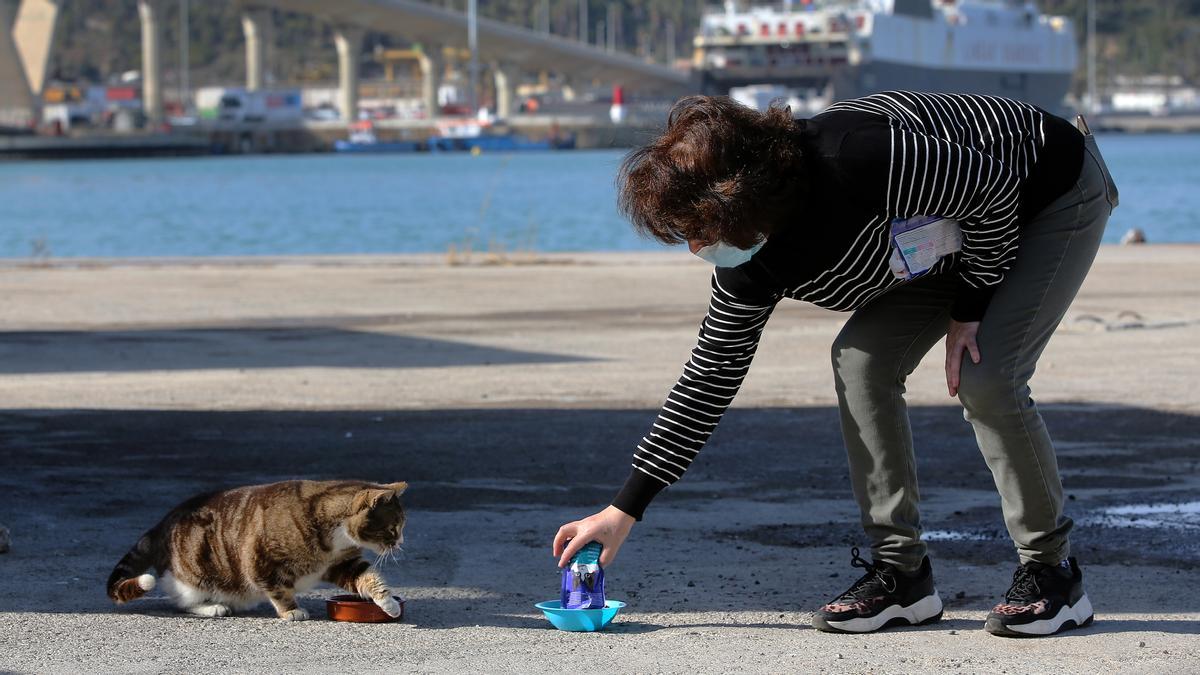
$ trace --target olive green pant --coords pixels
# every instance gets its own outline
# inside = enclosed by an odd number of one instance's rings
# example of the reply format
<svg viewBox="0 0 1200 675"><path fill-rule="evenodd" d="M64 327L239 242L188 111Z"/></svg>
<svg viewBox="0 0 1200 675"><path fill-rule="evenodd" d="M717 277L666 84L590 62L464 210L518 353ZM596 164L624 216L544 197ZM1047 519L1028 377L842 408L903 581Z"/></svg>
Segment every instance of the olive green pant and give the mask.
<svg viewBox="0 0 1200 675"><path fill-rule="evenodd" d="M1117 202L1117 190L1090 134L1078 183L1021 227L1016 261L996 291L979 326L977 339L982 361L976 365L964 354L958 397L998 489L1006 526L1023 562L1057 563L1068 556L1068 534L1073 522L1063 514L1062 490L1053 445L1027 385L1043 350L1076 295L1094 259L1109 215ZM833 345L832 354L841 419L853 486L875 559L908 570L917 568L926 552L918 509L919 494L910 424L904 397L906 379L922 359L947 333L956 285L953 273L918 279L892 290L853 313Z"/></svg>

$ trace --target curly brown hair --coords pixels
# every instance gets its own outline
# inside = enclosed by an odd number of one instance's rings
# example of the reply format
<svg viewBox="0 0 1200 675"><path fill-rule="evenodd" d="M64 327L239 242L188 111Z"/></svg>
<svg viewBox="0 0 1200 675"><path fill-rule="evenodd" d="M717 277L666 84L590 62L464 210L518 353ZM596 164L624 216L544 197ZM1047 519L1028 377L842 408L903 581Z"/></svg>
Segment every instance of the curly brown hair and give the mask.
<svg viewBox="0 0 1200 675"><path fill-rule="evenodd" d="M678 101L669 113L666 129L649 143L628 153L617 176L619 208L639 232L668 244L682 243L691 239L718 240L746 249L779 228L793 214L803 181L803 157L797 127L788 108L774 103L766 112L756 111L724 96L689 96Z"/></svg>

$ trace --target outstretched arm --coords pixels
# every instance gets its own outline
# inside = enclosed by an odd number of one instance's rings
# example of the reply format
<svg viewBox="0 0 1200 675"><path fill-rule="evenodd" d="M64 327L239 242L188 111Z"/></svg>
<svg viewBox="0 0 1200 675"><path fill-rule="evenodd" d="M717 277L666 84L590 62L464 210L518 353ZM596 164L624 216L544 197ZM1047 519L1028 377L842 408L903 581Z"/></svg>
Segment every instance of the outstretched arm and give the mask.
<svg viewBox="0 0 1200 675"><path fill-rule="evenodd" d="M780 295L760 290L737 269L719 268L713 274L710 305L695 347L681 377L671 391L651 431L637 447L630 477L611 505L592 516L563 525L555 536L552 548L561 568L583 546L593 540L604 546L600 561L601 566L609 565L644 510L657 493L680 478L711 434L720 418L733 399L749 367L763 329Z"/></svg>
<svg viewBox="0 0 1200 675"><path fill-rule="evenodd" d="M630 476L612 505L640 521L646 507L657 493L680 478L706 442L737 392L748 370L764 327L778 300L779 295L764 295L756 298L733 286L740 272L719 267L712 277L712 292L709 309L700 329L698 340L680 378L671 391L650 431L637 446Z"/></svg>

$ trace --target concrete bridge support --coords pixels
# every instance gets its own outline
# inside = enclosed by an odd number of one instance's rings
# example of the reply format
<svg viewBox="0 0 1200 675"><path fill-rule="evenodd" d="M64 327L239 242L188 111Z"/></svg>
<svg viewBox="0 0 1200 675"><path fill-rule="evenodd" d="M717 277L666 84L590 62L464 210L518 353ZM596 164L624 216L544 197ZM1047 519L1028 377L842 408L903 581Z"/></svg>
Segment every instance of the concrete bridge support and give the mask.
<svg viewBox="0 0 1200 675"><path fill-rule="evenodd" d="M34 102L18 50L9 31L13 15L7 0L0 0L0 126L26 126L34 120Z"/></svg>
<svg viewBox="0 0 1200 675"><path fill-rule="evenodd" d="M351 123L358 118L359 65L364 31L361 27L339 26L335 31L335 45L338 53L339 71L339 107L343 121Z"/></svg>
<svg viewBox="0 0 1200 675"><path fill-rule="evenodd" d="M246 45L246 90L251 91L258 91L265 88L265 44L267 39L270 22L270 12L264 9L254 8L245 8L241 18Z"/></svg>
<svg viewBox="0 0 1200 675"><path fill-rule="evenodd" d="M495 95L496 115L503 119L510 118L514 113L513 104L515 97L515 67L497 63L492 66Z"/></svg>
<svg viewBox="0 0 1200 675"><path fill-rule="evenodd" d="M29 87L34 97L40 97L43 92L59 7L59 0L21 0L15 21L12 25L12 36L24 67Z"/></svg>
<svg viewBox="0 0 1200 675"><path fill-rule="evenodd" d="M164 117L161 52L161 8L159 0L138 0L138 7L142 37L142 66L141 70L143 107L149 125L154 126L162 123Z"/></svg>
<svg viewBox="0 0 1200 675"><path fill-rule="evenodd" d="M428 119L434 119L439 115L438 91L444 71L444 60L439 50L432 53L423 51L418 58L418 62L422 77L422 100Z"/></svg>

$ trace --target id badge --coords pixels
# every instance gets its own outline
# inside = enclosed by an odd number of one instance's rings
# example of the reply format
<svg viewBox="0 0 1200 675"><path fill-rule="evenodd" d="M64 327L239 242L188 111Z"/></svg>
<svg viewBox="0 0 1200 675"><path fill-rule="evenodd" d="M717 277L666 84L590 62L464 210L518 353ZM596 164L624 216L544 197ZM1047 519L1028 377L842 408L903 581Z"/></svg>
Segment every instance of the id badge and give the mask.
<svg viewBox="0 0 1200 675"><path fill-rule="evenodd" d="M962 247L962 235L960 225L956 220L934 216L916 216L906 219L893 219L891 226L892 249L889 265L896 278L907 280L920 276L928 271L943 257L960 251Z"/></svg>

